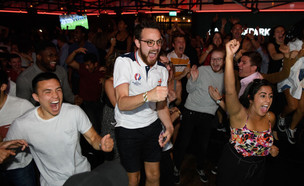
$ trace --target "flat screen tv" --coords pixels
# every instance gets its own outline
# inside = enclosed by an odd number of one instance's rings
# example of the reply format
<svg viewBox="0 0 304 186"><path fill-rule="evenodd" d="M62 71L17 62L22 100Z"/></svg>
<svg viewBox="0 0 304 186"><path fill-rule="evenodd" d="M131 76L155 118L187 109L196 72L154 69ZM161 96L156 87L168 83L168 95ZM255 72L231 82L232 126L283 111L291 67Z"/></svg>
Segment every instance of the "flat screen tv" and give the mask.
<svg viewBox="0 0 304 186"><path fill-rule="evenodd" d="M60 23L62 31L63 30L74 30L76 26L82 26L86 28L86 29L90 29L89 28L88 22L87 15L83 14L84 15L73 14L69 14L71 15L59 15Z"/></svg>

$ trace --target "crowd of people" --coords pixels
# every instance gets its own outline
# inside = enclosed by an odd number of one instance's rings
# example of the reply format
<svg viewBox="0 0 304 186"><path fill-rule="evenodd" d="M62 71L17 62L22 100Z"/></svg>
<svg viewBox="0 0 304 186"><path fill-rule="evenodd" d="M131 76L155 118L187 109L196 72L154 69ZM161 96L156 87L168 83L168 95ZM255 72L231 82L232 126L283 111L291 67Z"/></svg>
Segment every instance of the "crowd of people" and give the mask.
<svg viewBox="0 0 304 186"><path fill-rule="evenodd" d="M137 17L132 25L123 16L109 22L108 28L100 28L96 31L88 30L81 26L69 31L57 30L53 37L40 36L36 37L27 36L8 30L6 35L1 34L0 59L0 81L1 85L0 104L0 177L5 185L88 185L100 182L115 185L173 185L181 183L183 163L188 152L192 152L196 160L196 172L203 183L209 182L208 171L216 176L216 185L263 185L267 171L266 164L269 156L275 157L279 155L279 147L280 136L285 135L291 147L297 143L304 114L304 62L304 27L303 21L296 24L289 31L282 25L277 25L271 29L271 34L267 40L263 36L250 33L242 36L245 26L240 23L240 18L220 19L216 15L211 26L211 33L207 33L205 37L193 35L175 22L168 30L163 28L151 17ZM210 151L215 132L220 133L224 138L217 150ZM213 31L216 20L222 24L218 31ZM215 155L211 162L211 171L208 165L210 154ZM224 27L231 24L230 33L225 33Z"/></svg>

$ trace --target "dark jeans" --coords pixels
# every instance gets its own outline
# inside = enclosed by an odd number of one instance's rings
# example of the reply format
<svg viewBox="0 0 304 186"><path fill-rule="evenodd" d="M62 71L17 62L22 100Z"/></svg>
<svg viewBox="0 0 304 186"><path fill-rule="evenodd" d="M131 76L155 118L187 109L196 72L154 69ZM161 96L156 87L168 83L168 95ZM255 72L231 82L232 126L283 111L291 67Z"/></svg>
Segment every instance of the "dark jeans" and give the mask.
<svg viewBox="0 0 304 186"><path fill-rule="evenodd" d="M1 183L0 185L9 186L9 185L22 186L36 186L36 179L34 166L34 162L32 159L32 162L30 164L23 168L14 169L12 170L0 171L0 176Z"/></svg>
<svg viewBox="0 0 304 186"><path fill-rule="evenodd" d="M205 169L205 162L207 155L207 151L212 132L212 131L216 129L215 116L210 114L197 112L185 109L183 115L183 116L176 143L174 149L174 161L176 168L180 169L183 160L192 138L192 136L195 136L196 141L194 142L196 146L196 151L197 169Z"/></svg>

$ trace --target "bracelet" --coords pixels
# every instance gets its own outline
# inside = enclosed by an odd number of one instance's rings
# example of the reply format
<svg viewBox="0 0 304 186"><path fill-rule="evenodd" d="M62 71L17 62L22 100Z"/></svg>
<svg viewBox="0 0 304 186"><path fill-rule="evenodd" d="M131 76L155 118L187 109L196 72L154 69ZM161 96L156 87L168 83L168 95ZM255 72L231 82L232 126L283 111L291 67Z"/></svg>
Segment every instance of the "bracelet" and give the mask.
<svg viewBox="0 0 304 186"><path fill-rule="evenodd" d="M146 91L143 95L143 98L144 102L148 102L148 98L147 93Z"/></svg>
<svg viewBox="0 0 304 186"><path fill-rule="evenodd" d="M216 104L220 104L220 102L221 102L223 98L221 97L220 99L216 100Z"/></svg>

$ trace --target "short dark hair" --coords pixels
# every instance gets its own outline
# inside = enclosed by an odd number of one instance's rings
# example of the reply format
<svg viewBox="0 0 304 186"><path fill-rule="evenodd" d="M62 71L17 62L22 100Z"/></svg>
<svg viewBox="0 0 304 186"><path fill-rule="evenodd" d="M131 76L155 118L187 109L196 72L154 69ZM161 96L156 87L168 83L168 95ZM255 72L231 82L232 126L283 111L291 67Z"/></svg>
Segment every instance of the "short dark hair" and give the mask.
<svg viewBox="0 0 304 186"><path fill-rule="evenodd" d="M38 93L37 90L37 88L38 82L46 80L55 79L60 83L60 81L57 75L51 72L45 72L41 73L37 75L36 75L32 81L32 88L34 92L34 93Z"/></svg>
<svg viewBox="0 0 304 186"><path fill-rule="evenodd" d="M94 63L98 62L97 57L94 53L86 53L84 56L84 62L88 62L89 61L93 63Z"/></svg>
<svg viewBox="0 0 304 186"><path fill-rule="evenodd" d="M88 37L88 29L87 29L84 27L79 25L75 27L75 31L76 29L80 29L82 33L86 34L85 35L85 39L89 38Z"/></svg>
<svg viewBox="0 0 304 186"><path fill-rule="evenodd" d="M225 48L222 46L218 47L216 47L213 49L211 54L214 52L220 52L224 54L223 58L224 58L225 61L226 52Z"/></svg>
<svg viewBox="0 0 304 186"><path fill-rule="evenodd" d="M274 90L273 84L272 84L268 81L264 79L254 79L246 88L243 94L239 99L241 104L246 108L249 108L250 103L249 101L254 99L255 94L257 93L262 86L267 86L271 87L272 91Z"/></svg>
<svg viewBox="0 0 304 186"><path fill-rule="evenodd" d="M240 25L243 29L243 25L242 25L238 22L234 24L233 24L231 28L231 30L235 28L233 27L237 27L235 26Z"/></svg>
<svg viewBox="0 0 304 186"><path fill-rule="evenodd" d="M41 52L46 50L48 48L55 48L56 50L56 47L54 43L47 41L40 41L35 47L36 54L42 53Z"/></svg>
<svg viewBox="0 0 304 186"><path fill-rule="evenodd" d="M134 32L135 39L136 39L140 40L141 38L141 34L143 29L145 28L149 28L156 29L160 30L159 26L157 22L151 19L144 19L146 20L143 20L139 23L141 24L136 25Z"/></svg>
<svg viewBox="0 0 304 186"><path fill-rule="evenodd" d="M15 53L11 53L9 56L10 60L16 58L20 58L21 59L20 55L19 55Z"/></svg>
<svg viewBox="0 0 304 186"><path fill-rule="evenodd" d="M173 34L172 39L172 43L174 43L176 38L181 37L185 39L186 42L186 38L185 35L181 34L181 33L176 31L176 32L173 33L172 36Z"/></svg>
<svg viewBox="0 0 304 186"><path fill-rule="evenodd" d="M262 59L261 55L257 52L253 51L249 52L242 53L244 54L241 56L248 56L250 59L251 66L257 66L257 70L258 72L260 68L262 63Z"/></svg>

